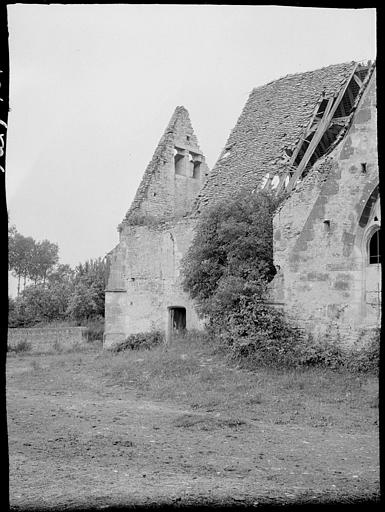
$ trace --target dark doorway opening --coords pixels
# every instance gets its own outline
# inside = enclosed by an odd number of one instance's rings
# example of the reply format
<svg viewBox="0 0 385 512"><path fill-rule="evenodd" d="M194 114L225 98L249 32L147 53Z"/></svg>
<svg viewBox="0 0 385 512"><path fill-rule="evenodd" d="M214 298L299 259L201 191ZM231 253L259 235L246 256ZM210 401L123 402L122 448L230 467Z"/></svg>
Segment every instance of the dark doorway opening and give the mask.
<svg viewBox="0 0 385 512"><path fill-rule="evenodd" d="M175 332L181 332L185 330L186 328L186 309L183 307L170 307L169 309L170 325L172 331Z"/></svg>

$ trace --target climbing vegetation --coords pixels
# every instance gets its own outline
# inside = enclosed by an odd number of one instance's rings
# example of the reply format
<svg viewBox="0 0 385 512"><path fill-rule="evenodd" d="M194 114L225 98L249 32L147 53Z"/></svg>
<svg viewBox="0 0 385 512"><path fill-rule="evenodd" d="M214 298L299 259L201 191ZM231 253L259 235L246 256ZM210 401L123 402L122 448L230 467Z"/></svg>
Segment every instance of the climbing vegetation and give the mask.
<svg viewBox="0 0 385 512"><path fill-rule="evenodd" d="M281 199L264 192L253 193L241 192L231 199L219 203L204 212L198 220L193 241L182 262L183 287L195 302L198 312L205 319L207 334L229 353L230 358L249 367L260 366L297 367L322 366L336 369L343 367L356 371L375 371L378 365L378 337L374 336L370 345L364 349L347 350L335 339L325 336L321 339L315 340L281 310L269 305L268 286L276 272L273 263L273 215Z"/></svg>

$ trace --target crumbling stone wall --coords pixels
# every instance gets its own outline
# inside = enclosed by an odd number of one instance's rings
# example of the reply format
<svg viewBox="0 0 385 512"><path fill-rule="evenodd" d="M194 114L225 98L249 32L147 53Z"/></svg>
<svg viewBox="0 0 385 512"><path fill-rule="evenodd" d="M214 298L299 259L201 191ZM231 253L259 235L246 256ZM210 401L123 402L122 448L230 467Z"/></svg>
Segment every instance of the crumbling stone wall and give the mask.
<svg viewBox="0 0 385 512"><path fill-rule="evenodd" d="M86 327L65 327L57 328L47 327L41 328L36 327L32 328L8 328L7 341L8 347L15 348L20 342L27 342L30 346L31 352L46 352L59 349L67 349L86 342Z"/></svg>
<svg viewBox="0 0 385 512"><path fill-rule="evenodd" d="M373 74L357 109L350 127L342 142L327 156L317 162L312 170L292 192L274 217L274 262L279 271L273 282L272 294L301 324L320 336L327 333L348 343L353 343L362 328L378 325L380 317L381 266L370 264L368 258L368 241L374 226L379 225L381 220L379 212L375 217L373 207L366 226L360 226L360 219L369 198L378 184L376 90L375 74Z"/></svg>
<svg viewBox="0 0 385 512"><path fill-rule="evenodd" d="M166 330L169 322L168 307L186 307L186 328L199 328L203 325L197 316L192 302L181 289L179 270L181 259L192 241L195 222L203 209L243 188L253 190L268 185L272 191L283 178L289 179L291 157L306 138L309 128L323 103L331 104L355 71L356 63L350 62L300 74L290 75L253 90L213 170L209 173L186 111L182 106L177 108L158 145L127 215L119 227L120 243L109 255L110 271L106 294L106 313L105 346L109 346L132 333L157 329ZM367 244L376 222L373 209L365 226L360 226L361 215L378 182L375 79L373 74L363 96L355 102L348 119L354 119L347 133L341 132L341 141L316 163L297 184L274 218L274 258L278 272L271 287L272 299L305 327L322 333L329 332L348 341L353 340L359 327L376 325L379 317L379 300L380 266L368 265Z"/></svg>
<svg viewBox="0 0 385 512"><path fill-rule="evenodd" d="M208 168L192 127L188 112L184 107L177 107L155 151L152 159L147 168L132 204L128 211L124 222L136 221L134 219L173 219L181 217L190 211L192 203L203 184L208 173ZM181 159L180 171L176 173L175 158L177 154ZM194 172L194 162L199 164L199 173Z"/></svg>
<svg viewBox="0 0 385 512"><path fill-rule="evenodd" d="M124 339L129 334L154 330L168 331L169 307L186 307L186 329L198 328L202 325L191 301L181 288L179 268L181 259L191 242L193 235L194 219L185 216L191 211L193 201L205 180L208 173L208 169L192 128L187 110L183 107L177 107L146 171L134 200L125 218L119 227L120 239L118 246L108 255L110 270L106 293L105 346L109 347L113 344Z"/></svg>
<svg viewBox="0 0 385 512"><path fill-rule="evenodd" d="M106 307L105 346L109 347L113 344L125 338L129 333L146 332L154 329L166 332L168 328L169 315L168 307L186 307L186 329L201 328L202 324L196 313L192 301L182 289L180 271L180 261L192 241L194 224L190 219L182 219L177 222L170 222L157 226L126 226L122 232L118 251L113 254L112 266L115 272L111 273L106 296Z"/></svg>

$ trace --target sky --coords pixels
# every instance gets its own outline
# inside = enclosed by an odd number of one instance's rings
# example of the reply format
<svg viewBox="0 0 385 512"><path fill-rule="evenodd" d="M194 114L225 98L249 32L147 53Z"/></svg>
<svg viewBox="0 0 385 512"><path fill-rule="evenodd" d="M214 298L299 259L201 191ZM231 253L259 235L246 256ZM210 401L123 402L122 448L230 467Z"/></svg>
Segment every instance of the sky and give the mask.
<svg viewBox="0 0 385 512"><path fill-rule="evenodd" d="M176 107L183 104L189 112L193 127L209 167L213 167L252 89L288 74L307 71L342 62L374 60L376 56L376 9L341 9L267 6L110 4L80 5L16 5L8 5L8 20L10 55L10 111L8 121L6 168L6 197L10 220L22 234L40 240L47 239L59 245L60 262L73 266L88 259L105 256L118 242L118 227L130 205L145 169ZM14 295L14 284L10 282L10 293Z"/></svg>

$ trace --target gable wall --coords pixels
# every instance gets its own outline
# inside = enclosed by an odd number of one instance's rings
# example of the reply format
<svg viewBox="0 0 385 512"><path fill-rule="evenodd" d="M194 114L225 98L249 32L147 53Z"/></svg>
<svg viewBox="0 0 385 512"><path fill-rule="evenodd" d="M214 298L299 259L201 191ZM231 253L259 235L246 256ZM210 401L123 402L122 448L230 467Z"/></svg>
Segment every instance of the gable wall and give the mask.
<svg viewBox="0 0 385 512"><path fill-rule="evenodd" d="M154 329L166 332L168 327L168 307L186 307L186 329L201 329L202 324L197 315L192 301L182 289L179 269L181 259L192 242L194 224L192 220L183 219L178 222L171 222L158 226L126 226L122 231L120 244L111 254L112 267L116 270L111 272L106 294L106 309L105 346L109 347L114 343L122 340L129 334L150 331Z"/></svg>
<svg viewBox="0 0 385 512"><path fill-rule="evenodd" d="M367 298L380 282L380 265L367 265L365 237L367 229L360 228L358 222L366 202L379 180L377 153L377 128L375 74L373 75L353 119L352 124L343 140L329 156L320 161L304 180L293 191L274 217L274 263L280 269L273 283L273 296L303 325L320 334L329 331L340 336L342 340L353 342L360 326L376 326L379 320L379 306ZM362 172L361 165L366 162L366 172ZM325 224L325 220L330 220L330 228Z"/></svg>

